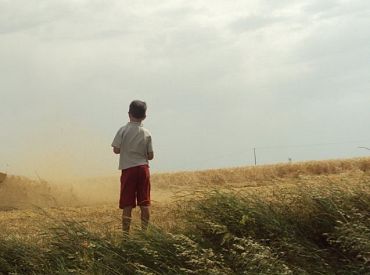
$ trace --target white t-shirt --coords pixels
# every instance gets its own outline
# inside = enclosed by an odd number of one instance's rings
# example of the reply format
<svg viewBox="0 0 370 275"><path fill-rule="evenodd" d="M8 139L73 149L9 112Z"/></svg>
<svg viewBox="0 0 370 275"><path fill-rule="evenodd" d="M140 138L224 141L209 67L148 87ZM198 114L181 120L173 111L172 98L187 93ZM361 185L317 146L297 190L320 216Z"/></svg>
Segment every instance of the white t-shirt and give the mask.
<svg viewBox="0 0 370 275"><path fill-rule="evenodd" d="M136 166L148 164L147 156L149 152L153 152L151 135L149 131L143 127L141 123L135 122L129 122L124 126L119 129L112 143L112 147L120 148L120 152L119 169L121 170Z"/></svg>

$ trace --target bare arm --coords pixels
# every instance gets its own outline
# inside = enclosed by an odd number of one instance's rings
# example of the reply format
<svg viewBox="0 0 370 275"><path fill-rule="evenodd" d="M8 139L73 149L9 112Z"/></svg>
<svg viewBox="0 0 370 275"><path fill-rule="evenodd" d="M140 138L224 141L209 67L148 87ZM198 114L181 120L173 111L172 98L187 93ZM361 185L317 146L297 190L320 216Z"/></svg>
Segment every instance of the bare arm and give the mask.
<svg viewBox="0 0 370 275"><path fill-rule="evenodd" d="M116 154L120 154L120 148L116 147L113 146L113 152Z"/></svg>
<svg viewBox="0 0 370 275"><path fill-rule="evenodd" d="M152 152L148 152L147 158L148 160L152 160L154 157L154 153Z"/></svg>

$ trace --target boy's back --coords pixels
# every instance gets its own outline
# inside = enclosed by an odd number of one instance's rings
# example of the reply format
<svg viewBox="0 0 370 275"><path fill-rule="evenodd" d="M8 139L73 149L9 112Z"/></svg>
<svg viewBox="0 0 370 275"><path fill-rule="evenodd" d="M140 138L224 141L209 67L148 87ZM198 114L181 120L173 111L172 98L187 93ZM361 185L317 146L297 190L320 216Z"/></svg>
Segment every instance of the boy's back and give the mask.
<svg viewBox="0 0 370 275"><path fill-rule="evenodd" d="M152 146L151 135L149 131L143 127L140 122L131 122L120 128L115 137L113 141L112 146L120 149L120 153L119 170L123 170L132 167L148 164L148 153L153 151Z"/></svg>

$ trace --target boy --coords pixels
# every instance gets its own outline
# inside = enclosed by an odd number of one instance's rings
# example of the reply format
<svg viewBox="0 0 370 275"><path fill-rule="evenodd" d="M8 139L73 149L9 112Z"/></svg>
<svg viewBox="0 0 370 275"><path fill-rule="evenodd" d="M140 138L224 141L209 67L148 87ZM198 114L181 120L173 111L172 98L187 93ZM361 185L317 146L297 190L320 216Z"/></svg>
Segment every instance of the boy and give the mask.
<svg viewBox="0 0 370 275"><path fill-rule="evenodd" d="M142 229L146 231L149 222L150 190L150 185L149 160L153 160L154 156L152 145L151 135L147 129L143 128L142 122L146 117L146 111L147 107L145 102L138 100L133 100L129 107L129 116L130 122L119 129L112 143L113 151L116 154L120 154L119 167L122 172L120 180L121 184L119 206L123 210L122 219L122 226L124 231L128 233L130 228L132 208L136 207L136 202L140 206L141 214L141 219Z"/></svg>

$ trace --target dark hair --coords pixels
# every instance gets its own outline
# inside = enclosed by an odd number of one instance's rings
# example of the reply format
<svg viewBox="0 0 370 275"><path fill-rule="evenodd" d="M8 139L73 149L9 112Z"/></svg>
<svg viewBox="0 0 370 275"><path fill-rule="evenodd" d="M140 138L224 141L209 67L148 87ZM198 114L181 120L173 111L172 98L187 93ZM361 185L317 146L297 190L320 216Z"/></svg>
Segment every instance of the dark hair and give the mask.
<svg viewBox="0 0 370 275"><path fill-rule="evenodd" d="M139 119L144 119L146 116L147 105L146 104L144 101L137 100L133 100L135 101L132 101L129 107L129 114L131 114L134 118Z"/></svg>

